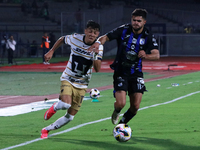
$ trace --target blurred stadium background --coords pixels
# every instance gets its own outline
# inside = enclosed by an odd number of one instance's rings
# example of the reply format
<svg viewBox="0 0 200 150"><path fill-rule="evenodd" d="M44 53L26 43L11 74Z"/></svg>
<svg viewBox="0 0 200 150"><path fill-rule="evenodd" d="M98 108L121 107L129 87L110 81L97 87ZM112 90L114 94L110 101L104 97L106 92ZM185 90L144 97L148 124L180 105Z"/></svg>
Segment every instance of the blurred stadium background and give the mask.
<svg viewBox="0 0 200 150"><path fill-rule="evenodd" d="M200 56L200 47L199 43L200 39L200 20L198 19L200 16L200 0L181 0L181 4L179 0L150 0L152 1L144 0L80 0L36 0L37 7L32 6L34 0L0 0L0 13L5 15L0 15L0 39L2 40L3 35L8 36L12 34L17 42L16 50L14 54L15 58L42 58L42 49L40 48L41 40L44 31L55 34L55 41L62 35L71 34L75 32L83 33L86 22L91 19L99 22L101 26L101 35L120 25L130 22L130 16L132 11L136 8L144 8L149 12L146 25L156 36L158 40L161 56ZM105 48L104 57L111 57L116 54L116 46L115 41L104 44ZM69 46L64 46L57 50L55 57L61 57L68 56L69 52ZM4 56L3 62L7 63L7 56ZM1 47L0 54L2 58L2 49Z"/></svg>

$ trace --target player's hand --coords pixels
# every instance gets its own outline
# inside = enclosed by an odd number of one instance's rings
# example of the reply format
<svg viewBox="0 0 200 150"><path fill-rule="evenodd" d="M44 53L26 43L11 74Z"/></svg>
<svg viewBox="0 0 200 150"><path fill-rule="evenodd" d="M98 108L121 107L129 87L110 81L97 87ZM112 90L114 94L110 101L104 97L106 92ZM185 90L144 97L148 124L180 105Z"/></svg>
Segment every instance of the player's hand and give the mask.
<svg viewBox="0 0 200 150"><path fill-rule="evenodd" d="M49 51L44 55L45 61L45 62L49 62L49 61L52 57L54 52L55 51L51 50Z"/></svg>
<svg viewBox="0 0 200 150"><path fill-rule="evenodd" d="M138 57L144 59L146 58L146 52L144 50L140 50L138 53Z"/></svg>
<svg viewBox="0 0 200 150"><path fill-rule="evenodd" d="M97 54L99 53L99 43L95 43L90 47L89 48L87 51Z"/></svg>

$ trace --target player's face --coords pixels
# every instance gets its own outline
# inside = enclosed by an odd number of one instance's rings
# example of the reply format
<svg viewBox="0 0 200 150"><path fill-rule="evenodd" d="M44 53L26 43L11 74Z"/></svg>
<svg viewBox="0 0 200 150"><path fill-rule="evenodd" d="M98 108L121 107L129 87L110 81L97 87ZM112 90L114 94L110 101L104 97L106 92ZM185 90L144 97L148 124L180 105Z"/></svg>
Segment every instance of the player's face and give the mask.
<svg viewBox="0 0 200 150"><path fill-rule="evenodd" d="M142 30L145 24L146 24L146 20L141 17L143 16L132 16L131 21L131 23L133 30L137 32L138 31Z"/></svg>
<svg viewBox="0 0 200 150"><path fill-rule="evenodd" d="M95 29L93 29L89 27L90 28L85 29L85 41L87 44L91 44L96 40L99 35L99 30Z"/></svg>

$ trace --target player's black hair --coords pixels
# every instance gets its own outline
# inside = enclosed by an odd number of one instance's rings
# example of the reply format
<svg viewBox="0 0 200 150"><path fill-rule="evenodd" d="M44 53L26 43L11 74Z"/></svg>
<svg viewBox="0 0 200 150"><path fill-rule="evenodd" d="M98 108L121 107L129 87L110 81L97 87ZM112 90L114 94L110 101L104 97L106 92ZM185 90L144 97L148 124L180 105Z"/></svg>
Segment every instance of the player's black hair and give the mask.
<svg viewBox="0 0 200 150"><path fill-rule="evenodd" d="M142 18L146 20L147 14L148 12L144 9L139 8L135 9L132 13L131 16L142 16Z"/></svg>
<svg viewBox="0 0 200 150"><path fill-rule="evenodd" d="M89 20L87 23L86 28L92 27L90 28L100 31L100 25L96 22L92 20Z"/></svg>

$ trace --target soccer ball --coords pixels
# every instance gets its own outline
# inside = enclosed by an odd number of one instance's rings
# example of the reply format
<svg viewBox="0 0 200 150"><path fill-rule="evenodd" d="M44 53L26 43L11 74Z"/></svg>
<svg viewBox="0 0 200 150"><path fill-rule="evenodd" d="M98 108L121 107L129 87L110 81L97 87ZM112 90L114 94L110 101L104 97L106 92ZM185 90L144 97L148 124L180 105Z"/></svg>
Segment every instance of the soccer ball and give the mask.
<svg viewBox="0 0 200 150"><path fill-rule="evenodd" d="M114 127L113 134L116 140L120 142L124 142L128 141L131 137L132 131L130 127L131 126L129 126L126 124L118 124L118 125Z"/></svg>
<svg viewBox="0 0 200 150"><path fill-rule="evenodd" d="M100 91L98 89L94 88L95 89L91 89L90 93L90 97L93 99L95 99L99 98L100 94Z"/></svg>

